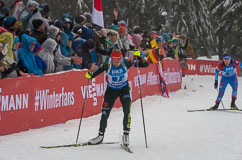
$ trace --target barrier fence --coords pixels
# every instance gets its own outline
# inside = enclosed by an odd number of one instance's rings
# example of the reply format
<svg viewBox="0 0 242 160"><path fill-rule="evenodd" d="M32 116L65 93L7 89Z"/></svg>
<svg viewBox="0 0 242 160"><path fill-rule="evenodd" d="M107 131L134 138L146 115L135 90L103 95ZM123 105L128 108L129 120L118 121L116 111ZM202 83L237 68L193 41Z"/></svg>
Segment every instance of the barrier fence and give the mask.
<svg viewBox="0 0 242 160"><path fill-rule="evenodd" d="M186 63L187 64L187 68L182 70L184 71L183 72L187 75L196 75L194 74L201 75L215 75L215 70L218 65L219 65L220 61L212 60L198 60L188 59ZM237 75L240 76L240 67L236 67L237 71Z"/></svg>
<svg viewBox="0 0 242 160"><path fill-rule="evenodd" d="M85 109L83 118L100 113L103 98L105 91L105 75L104 73L92 79L87 86L87 80L84 75L87 72L84 70L80 71L74 70L71 71L41 76L21 77L10 79L6 79L0 80L0 135L4 135L28 130L31 128L38 128L65 122L71 119L75 119L80 118L84 97L87 96ZM149 96L157 94L161 94L160 82L157 64L152 64L146 68L140 68L140 79L142 92L142 96ZM179 61L173 60L165 60L163 63L163 69L167 84L172 92L181 88L181 78ZM139 99L137 69L133 67L129 71L129 82L132 92L132 101ZM121 105L118 99L113 107L120 107Z"/></svg>
<svg viewBox="0 0 242 160"><path fill-rule="evenodd" d="M87 85L87 80L84 75L86 71L80 71L74 70L66 72L40 76L20 77L12 79L6 79L0 80L0 135L4 135L27 130L31 128L38 128L65 122L71 119L75 119L80 118L83 103L83 99L87 96L85 109L83 117L88 117L97 114L101 112L101 107L106 85L105 82L105 75L104 73L91 80L89 85ZM161 88L158 68L157 64L150 64L150 66L146 68L140 68L140 80L142 92L142 96L149 96L157 94L161 94ZM181 88L181 69L178 61L174 60L164 60L162 63L162 74L166 82L166 85L170 91L175 91ZM216 67L219 63L219 61L202 60L187 60L187 68L182 70L189 75L214 75ZM139 99L138 86L138 78L136 68L130 68L129 73L129 82L132 92L132 101ZM113 107L120 107L121 105L118 99ZM240 76L240 69L238 66L237 71Z"/></svg>

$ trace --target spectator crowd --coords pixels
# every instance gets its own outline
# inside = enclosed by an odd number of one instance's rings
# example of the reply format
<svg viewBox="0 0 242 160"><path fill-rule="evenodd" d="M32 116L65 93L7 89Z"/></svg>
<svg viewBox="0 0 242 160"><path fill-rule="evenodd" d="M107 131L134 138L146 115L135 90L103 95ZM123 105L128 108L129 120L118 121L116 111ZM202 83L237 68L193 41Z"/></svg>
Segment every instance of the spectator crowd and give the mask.
<svg viewBox="0 0 242 160"><path fill-rule="evenodd" d="M92 71L96 70L100 64L101 64L111 55L112 49L118 48L122 51L123 57L133 59L133 49L138 49L141 53L142 57L146 59L150 63L156 63L165 59L176 59L181 62L185 59L193 55L193 51L191 47L188 43L189 39L173 33L160 32L162 28L159 25L155 30L145 31L139 26L134 26L131 30L123 20L118 21L118 11L115 9L113 10L114 18L113 22L110 22L110 26L106 28L102 28L92 23L92 16L89 12L82 15L71 15L63 13L60 20L52 20L48 15L50 9L47 3L42 5L33 0L16 0L16 4L12 10L5 6L3 1L0 1L0 78L6 78L24 76L31 74L40 75L75 69L88 69Z"/></svg>

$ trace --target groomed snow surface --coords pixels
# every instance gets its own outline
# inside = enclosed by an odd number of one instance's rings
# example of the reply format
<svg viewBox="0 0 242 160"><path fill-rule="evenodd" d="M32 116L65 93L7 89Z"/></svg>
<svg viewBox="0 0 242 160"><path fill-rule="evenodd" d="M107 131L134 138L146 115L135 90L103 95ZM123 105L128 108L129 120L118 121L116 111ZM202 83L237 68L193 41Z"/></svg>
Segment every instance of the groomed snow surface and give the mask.
<svg viewBox="0 0 242 160"><path fill-rule="evenodd" d="M130 147L135 153L131 154L123 150L119 144L106 144L94 146L77 147L52 149L43 149L38 146L43 145L55 145L75 143L79 123L79 119L69 121L64 124L61 124L4 136L0 136L0 159L3 160L242 160L242 112L236 111L187 112L188 109L204 109L214 105L217 95L217 91L213 88L214 76L187 76L183 78L182 89L171 94L171 98L164 98L159 95L143 98L143 103L144 109L148 148L145 147L143 124L140 103L140 99L133 103L131 111L132 120L130 138ZM122 132L122 119L123 115L121 107L118 109L113 109L109 119L104 141L109 142L117 141L121 142ZM79 138L79 142L85 142L97 135L99 125L100 115L98 115L83 119ZM226 108L230 107L231 95L232 91L229 85L223 98L223 102ZM238 89L238 99L236 103L238 107L242 107L242 90ZM239 78L239 88L242 84L242 78ZM221 104L219 108L223 108Z"/></svg>

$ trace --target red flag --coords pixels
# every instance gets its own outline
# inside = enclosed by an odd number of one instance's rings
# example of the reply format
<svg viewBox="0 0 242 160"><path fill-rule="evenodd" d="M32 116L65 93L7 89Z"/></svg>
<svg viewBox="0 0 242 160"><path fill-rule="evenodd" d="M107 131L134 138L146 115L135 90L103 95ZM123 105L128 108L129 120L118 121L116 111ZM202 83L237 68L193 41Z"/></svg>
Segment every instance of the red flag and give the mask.
<svg viewBox="0 0 242 160"><path fill-rule="evenodd" d="M101 27L104 27L103 12L101 0L93 0L93 6L92 19L93 23Z"/></svg>
<svg viewBox="0 0 242 160"><path fill-rule="evenodd" d="M169 90L166 84L166 81L163 73L162 66L161 62L159 60L158 63L158 68L160 80L161 88L162 96L169 98Z"/></svg>

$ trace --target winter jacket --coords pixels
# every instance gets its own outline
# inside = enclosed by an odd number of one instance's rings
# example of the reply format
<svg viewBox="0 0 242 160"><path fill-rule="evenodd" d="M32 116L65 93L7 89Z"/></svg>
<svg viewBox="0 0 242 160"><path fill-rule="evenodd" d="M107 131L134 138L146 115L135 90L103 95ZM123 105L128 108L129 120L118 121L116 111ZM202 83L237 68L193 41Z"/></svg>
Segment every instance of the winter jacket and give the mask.
<svg viewBox="0 0 242 160"><path fill-rule="evenodd" d="M94 48L94 44L93 40L88 40L85 42L84 43L82 47L80 57L84 58L83 59L82 65L82 69L90 69L92 65L92 57L90 52L89 54L89 50Z"/></svg>
<svg viewBox="0 0 242 160"><path fill-rule="evenodd" d="M46 64L43 60L44 59L40 58L37 54L35 57L35 60L38 68L43 71L47 69L47 65Z"/></svg>
<svg viewBox="0 0 242 160"><path fill-rule="evenodd" d="M37 41L36 39L25 34L23 34L21 38L22 40L22 45L20 49L18 51L18 56L19 60L21 60L26 68L27 68L29 73L32 73L36 75L43 75L43 73L37 66L33 52L30 51L30 47L32 43Z"/></svg>
<svg viewBox="0 0 242 160"><path fill-rule="evenodd" d="M57 45L56 41L50 38L48 38L42 45L42 49L39 53L38 56L43 59L47 66L47 68L45 72L43 73L54 73L55 71L54 55L53 53L57 46Z"/></svg>
<svg viewBox="0 0 242 160"><path fill-rule="evenodd" d="M66 34L62 34L61 39L61 44L60 46L61 54L66 57L70 57L74 51L73 51L71 47L70 49L67 45L69 38ZM65 66L64 64L64 70L71 70L71 69L75 67L72 65L71 66L69 65Z"/></svg>
<svg viewBox="0 0 242 160"><path fill-rule="evenodd" d="M82 38L86 40L91 39L93 39L94 35L94 30L90 28L89 28L86 26L84 26L76 25L73 30L73 32L77 34Z"/></svg>
<svg viewBox="0 0 242 160"><path fill-rule="evenodd" d="M130 50L130 46L135 46L131 39L130 38L128 33L127 33L124 38L120 38L124 51L125 52L129 51Z"/></svg>
<svg viewBox="0 0 242 160"><path fill-rule="evenodd" d="M0 34L0 39L2 39L1 43L2 43L4 47L6 44L9 44L9 48L7 54L7 55L10 59L14 60L14 55L12 50L13 44L13 40L14 42L12 33L8 32L4 32Z"/></svg>
<svg viewBox="0 0 242 160"><path fill-rule="evenodd" d="M74 51L72 49L68 49L67 45L68 43L69 38L66 34L62 34L61 36L60 45L61 54L66 57L70 57L72 52Z"/></svg>
<svg viewBox="0 0 242 160"><path fill-rule="evenodd" d="M42 32L35 30L31 33L31 36L37 39L40 44L41 44L45 43L43 42L46 41L48 37L47 36L47 32Z"/></svg>
<svg viewBox="0 0 242 160"><path fill-rule="evenodd" d="M77 39L73 41L72 48L73 49L75 53L77 53L78 56L80 56L81 50L81 48L83 44L86 40L83 39L79 37L78 39L77 37Z"/></svg>

